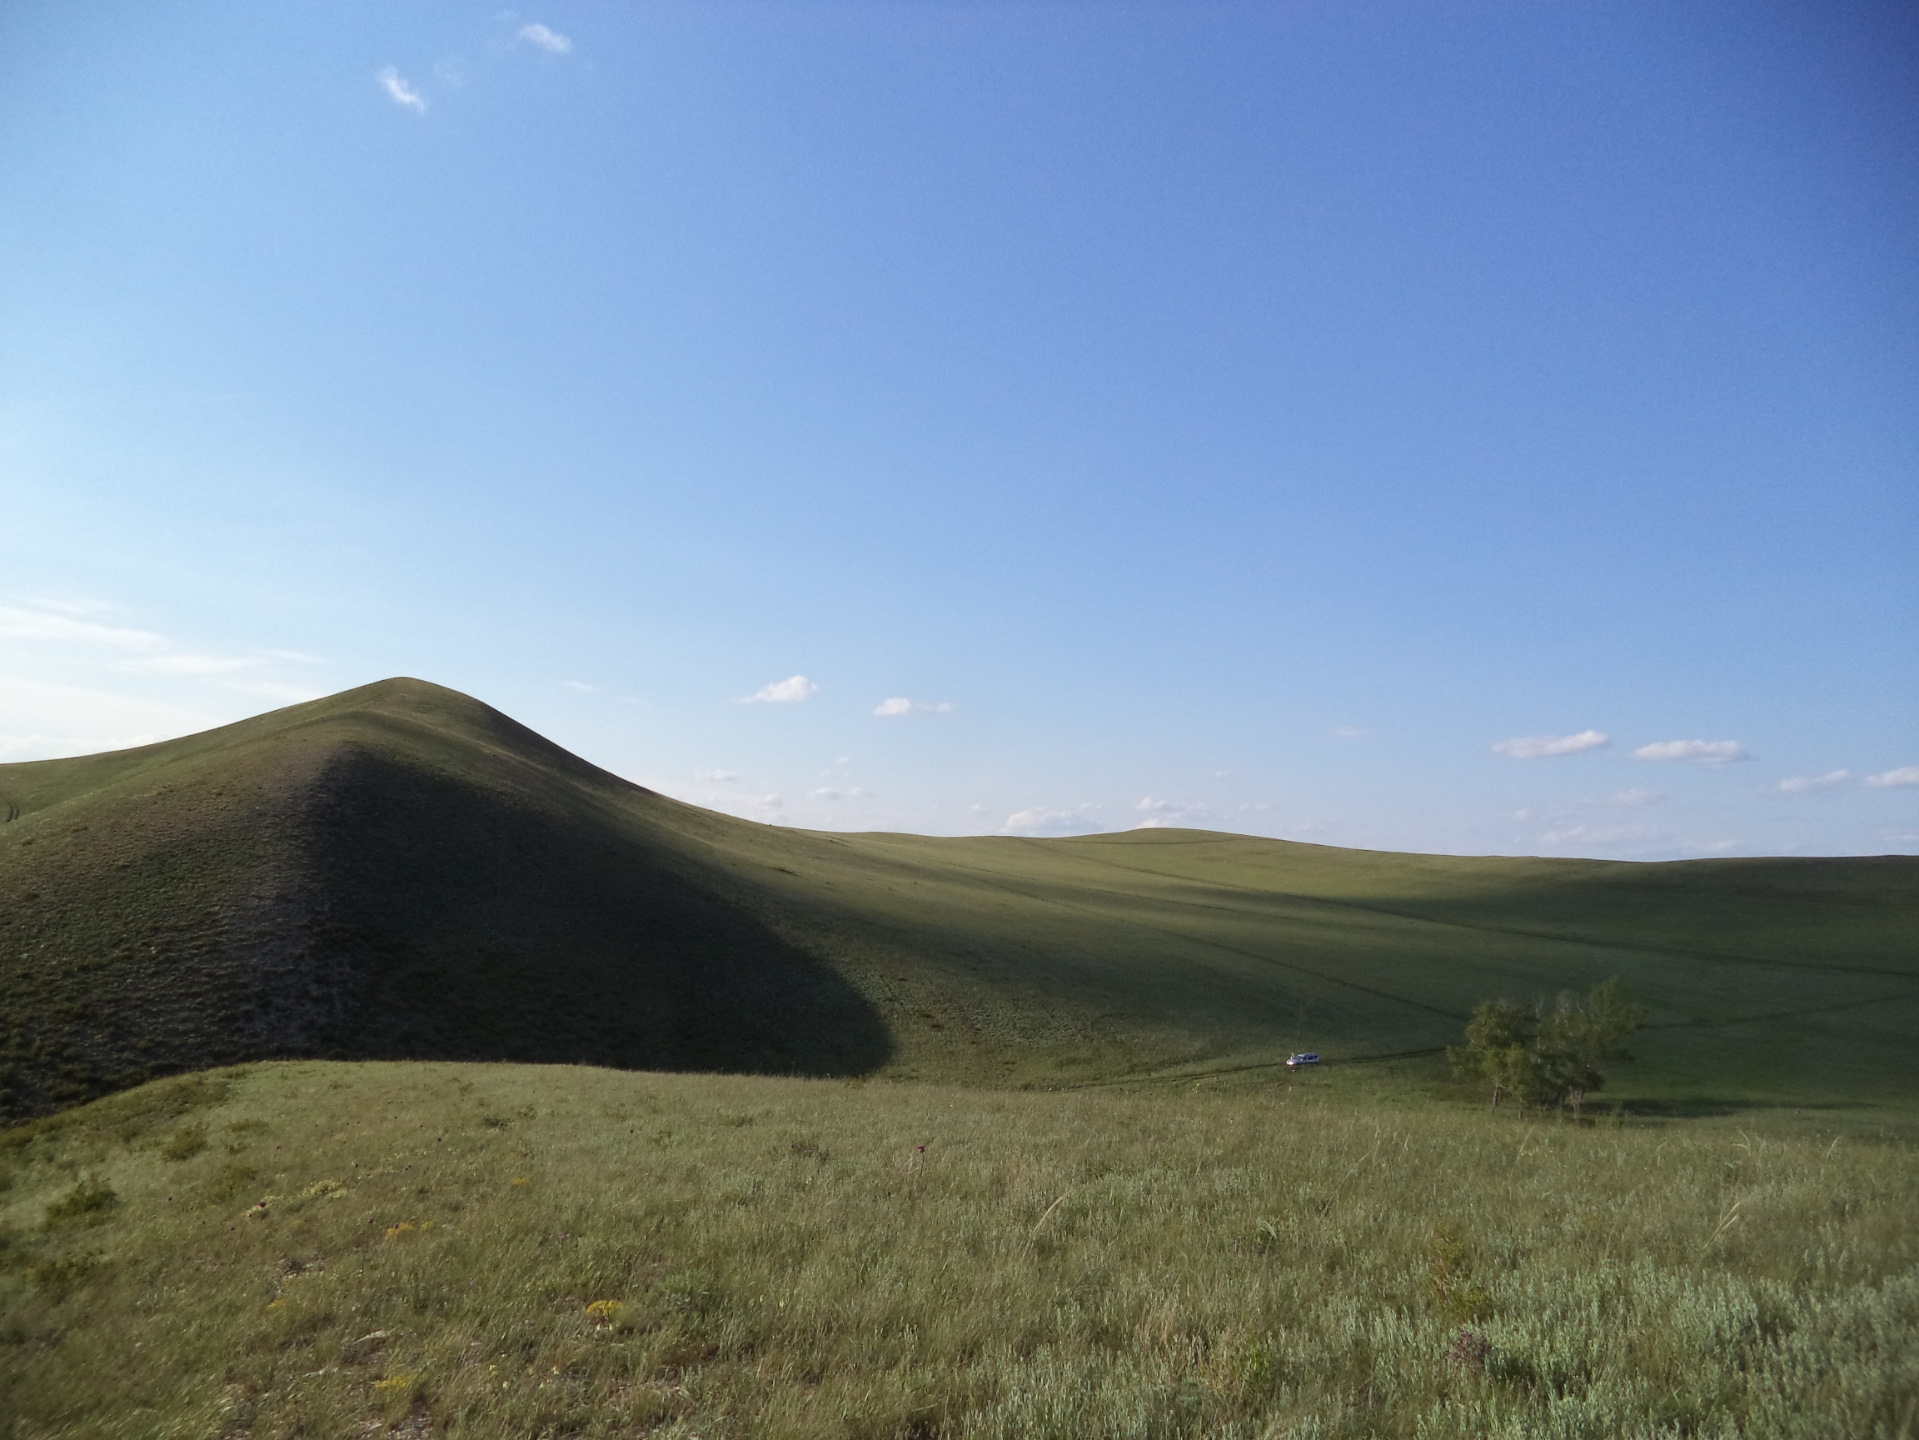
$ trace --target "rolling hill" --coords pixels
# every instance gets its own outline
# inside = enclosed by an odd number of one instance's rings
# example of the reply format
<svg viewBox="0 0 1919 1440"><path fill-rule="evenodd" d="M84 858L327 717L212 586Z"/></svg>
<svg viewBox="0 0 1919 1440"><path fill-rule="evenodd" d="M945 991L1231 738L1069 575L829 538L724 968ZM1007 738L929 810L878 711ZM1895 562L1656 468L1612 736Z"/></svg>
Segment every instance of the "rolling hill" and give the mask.
<svg viewBox="0 0 1919 1440"><path fill-rule="evenodd" d="M1843 1101L1913 1095L1919 1079L1919 857L1720 860L1661 864L1397 855L1173 829L1055 840L826 834L759 825L687 806L601 771L474 699L419 681L398 678L157 746L0 769L0 1118L38 1114L167 1073L268 1056L563 1061L631 1068L821 1075L878 1073L979 1083L1061 1085L1269 1065L1303 1045L1339 1062L1430 1052L1454 1039L1477 998L1550 992L1618 973L1655 1011L1621 1087L1644 1098Z"/></svg>

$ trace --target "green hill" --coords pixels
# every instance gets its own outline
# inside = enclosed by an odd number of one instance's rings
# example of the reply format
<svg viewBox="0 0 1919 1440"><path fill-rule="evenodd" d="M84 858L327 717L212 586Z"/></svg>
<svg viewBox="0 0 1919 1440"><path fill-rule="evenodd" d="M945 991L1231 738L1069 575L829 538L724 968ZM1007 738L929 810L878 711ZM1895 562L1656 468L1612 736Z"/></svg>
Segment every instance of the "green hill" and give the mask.
<svg viewBox="0 0 1919 1440"><path fill-rule="evenodd" d="M1649 864L1396 855L1171 829L1063 840L824 834L757 825L675 802L598 770L475 700L416 680L391 680L177 741L101 756L0 766L0 974L0 1115L29 1116L170 1072L263 1057L494 1059L808 1075L879 1073L978 1082L1056 1085L1275 1064L1292 1047L1318 1048L1333 1063L1432 1050L1454 1039L1474 1000L1498 993L1526 998L1619 973L1655 1011L1620 1088L1648 1099L1826 1101L1913 1095L1919 1079L1919 858L1771 859Z"/></svg>

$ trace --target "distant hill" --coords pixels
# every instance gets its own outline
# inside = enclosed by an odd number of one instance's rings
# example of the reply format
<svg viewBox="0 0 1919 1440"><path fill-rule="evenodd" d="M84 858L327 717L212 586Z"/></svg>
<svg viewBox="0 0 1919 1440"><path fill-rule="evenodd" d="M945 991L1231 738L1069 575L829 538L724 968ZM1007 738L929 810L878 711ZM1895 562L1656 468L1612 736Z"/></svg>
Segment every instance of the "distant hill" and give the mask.
<svg viewBox="0 0 1919 1440"><path fill-rule="evenodd" d="M576 1061L631 1068L915 1076L1043 1085L1273 1063L1296 1045L1341 1061L1432 1049L1454 1039L1473 1001L1495 993L1525 998L1619 973L1656 1011L1629 1082L1644 1094L1857 1098L1919 1087L1919 858L1767 859L1649 864L1396 855L1171 829L1062 840L828 834L757 825L675 802L599 770L474 699L417 680L394 679L164 744L92 757L0 766L0 950L0 1117L36 1114L168 1072L272 1055Z"/></svg>

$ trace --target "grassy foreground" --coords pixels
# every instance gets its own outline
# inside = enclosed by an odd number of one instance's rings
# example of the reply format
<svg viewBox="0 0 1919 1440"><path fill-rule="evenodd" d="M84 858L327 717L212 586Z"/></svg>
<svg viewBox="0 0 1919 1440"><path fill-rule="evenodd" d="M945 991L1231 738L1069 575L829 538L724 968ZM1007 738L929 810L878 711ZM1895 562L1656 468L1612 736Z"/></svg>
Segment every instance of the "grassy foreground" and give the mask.
<svg viewBox="0 0 1919 1440"><path fill-rule="evenodd" d="M1681 1122L1524 1120L1419 1098L1353 1097L1349 1071L1254 1087L1018 1093L867 1081L640 1074L581 1068L297 1062L164 1080L6 1134L0 1152L0 1437L100 1436L1185 1436L1911 1436L1919 1398L1919 1149L1895 1118L1839 1126L1832 1111Z"/></svg>

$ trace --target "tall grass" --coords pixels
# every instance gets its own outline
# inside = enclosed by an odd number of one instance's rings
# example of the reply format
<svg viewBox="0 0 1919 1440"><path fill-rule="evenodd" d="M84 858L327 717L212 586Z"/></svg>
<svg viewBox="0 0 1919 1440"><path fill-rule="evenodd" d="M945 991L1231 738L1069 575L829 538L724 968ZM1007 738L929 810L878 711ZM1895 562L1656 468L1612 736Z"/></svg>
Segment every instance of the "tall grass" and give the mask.
<svg viewBox="0 0 1919 1440"><path fill-rule="evenodd" d="M581 1068L297 1064L148 1087L7 1136L0 1215L0 1434L14 1440L75 1436L949 1436L1890 1437L1914 1434L1919 1387L1919 1160L1910 1139L1808 1117L1578 1126L1415 1101L1354 1103L1331 1076L1233 1092L1015 1094L879 1083L621 1074Z"/></svg>

